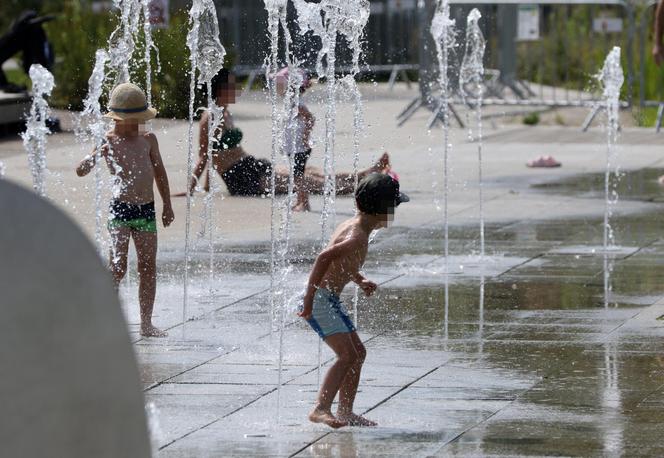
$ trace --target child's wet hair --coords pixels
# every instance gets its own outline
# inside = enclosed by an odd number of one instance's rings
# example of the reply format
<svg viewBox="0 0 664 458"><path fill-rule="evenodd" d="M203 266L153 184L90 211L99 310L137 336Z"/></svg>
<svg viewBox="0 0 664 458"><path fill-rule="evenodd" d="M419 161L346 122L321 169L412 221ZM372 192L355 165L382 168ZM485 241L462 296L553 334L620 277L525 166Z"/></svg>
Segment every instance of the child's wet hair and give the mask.
<svg viewBox="0 0 664 458"><path fill-rule="evenodd" d="M220 89L228 89L234 82L234 73L227 68L223 68L211 79L211 86L212 94L217 94Z"/></svg>

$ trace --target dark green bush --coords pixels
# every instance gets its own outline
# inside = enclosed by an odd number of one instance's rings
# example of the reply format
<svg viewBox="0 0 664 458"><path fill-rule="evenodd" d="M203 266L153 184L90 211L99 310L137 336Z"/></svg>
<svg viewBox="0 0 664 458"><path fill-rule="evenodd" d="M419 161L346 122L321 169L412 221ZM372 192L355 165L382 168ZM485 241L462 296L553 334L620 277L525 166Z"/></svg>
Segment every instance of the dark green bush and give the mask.
<svg viewBox="0 0 664 458"><path fill-rule="evenodd" d="M109 13L96 14L81 6L80 1L70 0L64 3L63 10L56 21L46 24L45 28L48 36L54 47L56 55L56 64L53 71L55 77L56 85L50 102L52 106L77 110L82 108L82 102L87 95L88 81L93 67L96 50L107 46L108 37L115 27L117 22L114 16Z"/></svg>
<svg viewBox="0 0 664 458"><path fill-rule="evenodd" d="M92 71L96 50L108 46L108 38L117 25L117 17L113 12L95 13L83 7L76 1L67 1L59 20L47 25L47 33L54 46L58 58L54 71L57 86L51 100L52 106L77 110L81 109L88 90L88 80ZM153 39L158 51L159 58L152 52L152 101L161 117L188 118L189 102L190 72L189 53L186 43L188 28L188 16L185 11L172 14L169 28L153 30ZM142 35L136 43L136 49L130 65L132 80L144 88L146 81L146 68L143 58L145 49ZM201 91L197 90L197 100L195 106L202 105Z"/></svg>
<svg viewBox="0 0 664 458"><path fill-rule="evenodd" d="M533 112L524 116L523 121L524 124L533 126L539 124L540 120L540 116L538 112Z"/></svg>

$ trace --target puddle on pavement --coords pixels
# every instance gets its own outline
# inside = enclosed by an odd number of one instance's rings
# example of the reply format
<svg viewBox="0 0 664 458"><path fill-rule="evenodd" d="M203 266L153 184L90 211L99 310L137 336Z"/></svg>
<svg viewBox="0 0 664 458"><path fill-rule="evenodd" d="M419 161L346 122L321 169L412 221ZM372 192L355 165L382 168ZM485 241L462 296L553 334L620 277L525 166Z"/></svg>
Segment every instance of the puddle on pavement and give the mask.
<svg viewBox="0 0 664 458"><path fill-rule="evenodd" d="M622 172L618 180L612 180L620 199L627 200L635 200L651 202L664 202L664 188L658 182L658 178L664 174L664 169L658 168L645 168L640 170ZM591 173L578 175L556 181L532 184L531 189L584 198L593 198L604 199L605 173Z"/></svg>

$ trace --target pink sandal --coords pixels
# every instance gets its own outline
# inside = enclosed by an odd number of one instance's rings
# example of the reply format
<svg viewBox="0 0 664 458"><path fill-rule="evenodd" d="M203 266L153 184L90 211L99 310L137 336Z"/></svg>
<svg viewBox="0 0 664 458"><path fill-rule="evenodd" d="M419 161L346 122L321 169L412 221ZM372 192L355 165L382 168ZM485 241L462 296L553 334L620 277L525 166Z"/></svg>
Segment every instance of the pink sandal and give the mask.
<svg viewBox="0 0 664 458"><path fill-rule="evenodd" d="M532 168L549 168L560 167L562 164L554 159L552 156L541 156L534 160L528 161L526 165Z"/></svg>

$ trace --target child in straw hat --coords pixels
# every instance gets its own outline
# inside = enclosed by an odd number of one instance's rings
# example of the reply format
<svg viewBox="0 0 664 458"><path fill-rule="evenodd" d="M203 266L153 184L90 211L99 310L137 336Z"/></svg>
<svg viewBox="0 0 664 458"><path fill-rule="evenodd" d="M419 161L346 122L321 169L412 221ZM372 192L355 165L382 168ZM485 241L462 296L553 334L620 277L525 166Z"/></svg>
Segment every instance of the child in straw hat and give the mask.
<svg viewBox="0 0 664 458"><path fill-rule="evenodd" d="M157 186L163 202L162 223L166 228L174 221L167 174L160 153L156 136L150 132L144 133L138 127L156 116L156 109L148 107L145 95L139 87L130 83L123 83L114 88L111 94L108 113L104 116L115 121L114 127L107 135L107 140L101 150L101 154L115 179L108 223L111 240L110 266L116 289L126 273L129 241L133 238L137 254L139 278L139 295L141 322L141 335L149 337L162 337L167 334L153 326L152 317L156 288L157 227L155 213L153 181ZM96 165L96 156L92 153L83 159L76 170L78 176L86 176Z"/></svg>

